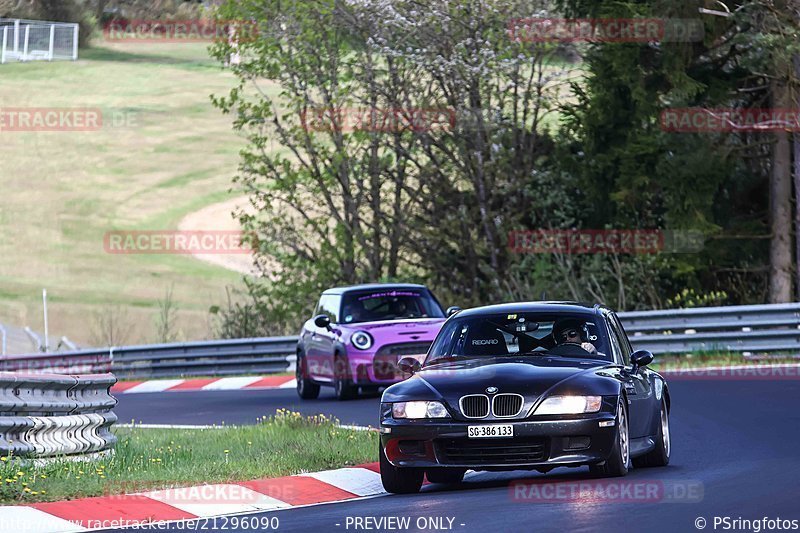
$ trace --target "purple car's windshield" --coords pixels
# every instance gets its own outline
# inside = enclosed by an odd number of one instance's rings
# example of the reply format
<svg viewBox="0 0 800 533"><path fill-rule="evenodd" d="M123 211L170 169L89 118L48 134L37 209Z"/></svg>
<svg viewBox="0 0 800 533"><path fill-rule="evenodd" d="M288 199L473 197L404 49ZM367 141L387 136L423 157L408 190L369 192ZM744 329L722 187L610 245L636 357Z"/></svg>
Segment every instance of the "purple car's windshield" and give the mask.
<svg viewBox="0 0 800 533"><path fill-rule="evenodd" d="M554 355L569 357L612 360L604 327L597 316L560 313L519 313L492 314L454 318L443 327L430 349L425 365L457 358L495 357L529 355Z"/></svg>
<svg viewBox="0 0 800 533"><path fill-rule="evenodd" d="M428 291L421 289L390 289L386 290L374 290L351 292L344 294L342 302L341 323L356 323L389 320L421 318L444 318L444 313L438 303Z"/></svg>

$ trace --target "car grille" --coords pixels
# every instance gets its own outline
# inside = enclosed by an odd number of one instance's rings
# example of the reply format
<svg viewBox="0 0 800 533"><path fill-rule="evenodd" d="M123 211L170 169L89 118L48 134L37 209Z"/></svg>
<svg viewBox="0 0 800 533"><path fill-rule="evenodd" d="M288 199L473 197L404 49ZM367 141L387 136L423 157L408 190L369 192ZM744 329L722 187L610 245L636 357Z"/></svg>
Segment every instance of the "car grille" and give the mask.
<svg viewBox="0 0 800 533"><path fill-rule="evenodd" d="M519 414L522 409L524 400L522 396L517 394L503 393L495 396L492 401L492 411L495 417L513 417Z"/></svg>
<svg viewBox="0 0 800 533"><path fill-rule="evenodd" d="M483 418L489 415L489 398L484 395L466 395L460 399L459 404L463 415L468 418Z"/></svg>
<svg viewBox="0 0 800 533"><path fill-rule="evenodd" d="M548 440L540 437L532 437L518 438L513 439L440 439L435 441L439 456L441 461L447 464L482 465L524 464L545 461L548 456Z"/></svg>
<svg viewBox="0 0 800 533"><path fill-rule="evenodd" d="M402 374L397 368L397 362L403 357L409 355L419 355L426 354L430 346L431 342L416 342L412 343L402 343L387 345L380 348L376 353L373 360L373 368L376 378L384 380L397 379L402 379Z"/></svg>

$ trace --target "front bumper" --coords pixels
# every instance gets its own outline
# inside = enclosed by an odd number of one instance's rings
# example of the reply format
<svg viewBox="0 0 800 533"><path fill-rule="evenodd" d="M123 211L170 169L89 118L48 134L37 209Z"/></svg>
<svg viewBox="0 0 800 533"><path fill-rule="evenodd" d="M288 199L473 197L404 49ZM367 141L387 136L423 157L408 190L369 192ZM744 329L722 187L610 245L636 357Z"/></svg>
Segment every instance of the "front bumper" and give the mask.
<svg viewBox="0 0 800 533"><path fill-rule="evenodd" d="M392 356L382 356L379 351L374 354L359 354L350 357L350 374L353 378L354 384L365 386L388 386L399 382L409 378L411 374L403 374L397 367L397 362L401 357L409 356L417 358L420 362L424 361L425 354L402 355Z"/></svg>
<svg viewBox="0 0 800 533"><path fill-rule="evenodd" d="M616 425L601 427L600 422L612 422L616 419L614 413L601 412L591 415L581 415L577 418L510 420L477 420L470 422L450 420L405 420L385 419L381 425L381 442L387 458L392 465L402 467L452 467L479 470L509 470L527 468L590 464L604 461L610 456L616 437ZM468 425L509 424L514 425L514 436L505 438L468 438L467 433Z"/></svg>
<svg viewBox="0 0 800 533"><path fill-rule="evenodd" d="M354 378L354 383L363 386L388 386L408 378L408 375L404 375L393 368L389 369L379 366L378 370L375 365L371 362L356 361L352 363L351 371Z"/></svg>

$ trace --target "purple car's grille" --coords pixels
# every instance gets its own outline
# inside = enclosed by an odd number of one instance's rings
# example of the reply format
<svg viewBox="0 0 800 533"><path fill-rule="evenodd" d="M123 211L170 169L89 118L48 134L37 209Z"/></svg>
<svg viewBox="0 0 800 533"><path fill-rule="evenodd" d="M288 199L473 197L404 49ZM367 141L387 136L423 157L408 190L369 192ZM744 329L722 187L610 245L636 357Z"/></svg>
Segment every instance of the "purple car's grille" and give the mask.
<svg viewBox="0 0 800 533"><path fill-rule="evenodd" d="M465 465L496 465L537 463L547 460L548 454L548 442L546 438L536 437L522 437L511 439L439 439L434 442L441 460L444 464Z"/></svg>
<svg viewBox="0 0 800 533"><path fill-rule="evenodd" d="M432 342L428 341L429 342L424 342L404 343L387 345L380 348L376 355L376 356L385 355L392 355L398 357L409 355L417 355L426 354Z"/></svg>
<svg viewBox="0 0 800 533"><path fill-rule="evenodd" d="M376 378L383 380L400 379L403 377L401 372L397 368L397 363L400 358L409 355L419 355L426 354L430 346L431 342L400 343L382 346L377 352L373 360L373 367Z"/></svg>

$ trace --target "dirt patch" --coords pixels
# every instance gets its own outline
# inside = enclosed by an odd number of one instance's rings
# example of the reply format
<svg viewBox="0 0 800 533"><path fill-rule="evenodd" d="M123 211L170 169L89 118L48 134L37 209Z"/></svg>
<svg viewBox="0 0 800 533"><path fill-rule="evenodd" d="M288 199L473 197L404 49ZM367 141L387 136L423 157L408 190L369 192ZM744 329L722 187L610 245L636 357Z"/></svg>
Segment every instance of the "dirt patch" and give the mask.
<svg viewBox="0 0 800 533"><path fill-rule="evenodd" d="M243 209L249 212L255 212L246 197L239 197L222 202L210 205L186 216L180 221L178 229L182 231L240 231L241 227L237 219L233 218L233 212ZM248 275L259 275L259 271L255 268L253 254L219 253L217 254L192 254L199 260L237 272Z"/></svg>

